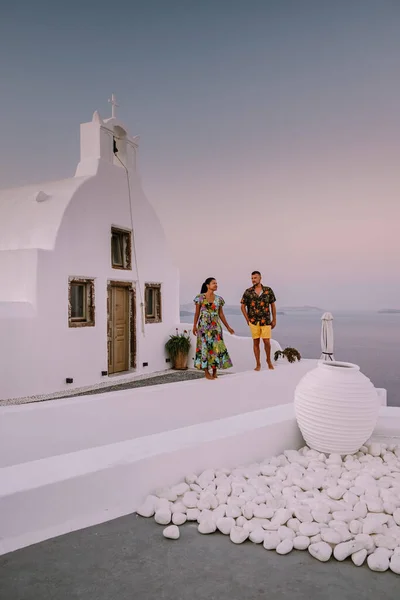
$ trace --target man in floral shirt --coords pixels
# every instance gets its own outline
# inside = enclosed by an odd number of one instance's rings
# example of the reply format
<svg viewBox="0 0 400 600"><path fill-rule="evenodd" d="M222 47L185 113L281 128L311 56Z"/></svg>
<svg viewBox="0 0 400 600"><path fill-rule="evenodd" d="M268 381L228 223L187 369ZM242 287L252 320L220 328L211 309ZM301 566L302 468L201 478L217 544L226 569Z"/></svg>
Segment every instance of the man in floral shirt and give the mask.
<svg viewBox="0 0 400 600"><path fill-rule="evenodd" d="M263 339L267 362L269 369L274 369L271 359L271 345L270 341L271 335L271 331L276 325L276 309L275 305L276 299L272 288L261 285L261 275L259 271L254 271L251 276L252 282L252 287L246 289L241 300L241 309L243 314L250 329L253 340L253 348L256 361L256 371L260 371L261 367L260 356L260 338Z"/></svg>

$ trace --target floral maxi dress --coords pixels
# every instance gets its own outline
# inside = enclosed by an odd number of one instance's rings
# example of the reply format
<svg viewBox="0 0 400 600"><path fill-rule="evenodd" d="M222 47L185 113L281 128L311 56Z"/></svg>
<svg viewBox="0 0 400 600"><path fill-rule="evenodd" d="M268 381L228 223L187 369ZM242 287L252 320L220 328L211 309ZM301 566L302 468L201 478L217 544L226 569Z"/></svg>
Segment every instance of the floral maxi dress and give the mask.
<svg viewBox="0 0 400 600"><path fill-rule="evenodd" d="M233 366L223 339L221 322L219 316L219 310L225 303L222 297L215 295L214 302L208 302L204 294L199 294L194 300L195 304L200 306L200 314L198 324L197 342L194 366L200 369L214 368L212 369L226 369Z"/></svg>

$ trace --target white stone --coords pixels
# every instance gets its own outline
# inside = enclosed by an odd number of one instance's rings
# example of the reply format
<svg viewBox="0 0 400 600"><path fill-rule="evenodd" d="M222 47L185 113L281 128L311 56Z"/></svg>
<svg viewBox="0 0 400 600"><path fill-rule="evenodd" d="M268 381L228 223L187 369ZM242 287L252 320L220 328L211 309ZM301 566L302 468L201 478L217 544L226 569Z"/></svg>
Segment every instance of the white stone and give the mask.
<svg viewBox="0 0 400 600"><path fill-rule="evenodd" d="M192 508L193 509L197 507L198 501L198 495L196 492L192 491L190 492L186 492L183 497L182 499L182 503L188 508Z"/></svg>
<svg viewBox="0 0 400 600"><path fill-rule="evenodd" d="M308 537L311 537L316 535L320 533L320 525L316 523L301 523L299 527L299 533Z"/></svg>
<svg viewBox="0 0 400 600"><path fill-rule="evenodd" d="M363 495L364 493L364 488L363 488L359 486L352 486L348 491L353 494L357 497L359 497Z"/></svg>
<svg viewBox="0 0 400 600"><path fill-rule="evenodd" d="M185 481L189 486L197 481L197 475L195 474L189 474L185 476Z"/></svg>
<svg viewBox="0 0 400 600"><path fill-rule="evenodd" d="M182 502L178 500L178 501L172 504L171 509L172 514L177 513L185 513L187 512L187 508Z"/></svg>
<svg viewBox="0 0 400 600"><path fill-rule="evenodd" d="M356 535L362 533L362 527L363 527L361 522L357 520L352 520L349 524L349 529L352 534Z"/></svg>
<svg viewBox="0 0 400 600"><path fill-rule="evenodd" d="M311 512L311 511L305 508L301 507L300 507L293 512L295 516L300 522L305 523L312 523L313 519Z"/></svg>
<svg viewBox="0 0 400 600"><path fill-rule="evenodd" d="M396 523L396 524L400 526L400 508L397 508L393 513L393 518Z"/></svg>
<svg viewBox="0 0 400 600"><path fill-rule="evenodd" d="M242 512L243 516L247 519L252 519L254 515L254 513L255 505L248 503L246 503L242 508Z"/></svg>
<svg viewBox="0 0 400 600"><path fill-rule="evenodd" d="M285 539L289 539L293 540L295 536L295 532L290 528L286 526L280 526L277 531L279 536L282 541Z"/></svg>
<svg viewBox="0 0 400 600"><path fill-rule="evenodd" d="M163 498L168 500L169 501L173 502L177 500L178 494L175 493L172 489L168 488L163 488L156 491L156 495L160 498Z"/></svg>
<svg viewBox="0 0 400 600"><path fill-rule="evenodd" d="M368 554L366 549L361 549L351 555L352 562L353 562L355 566L362 566L362 565L367 557L367 553Z"/></svg>
<svg viewBox="0 0 400 600"><path fill-rule="evenodd" d="M400 575L400 552L399 554L395 554L391 557L389 566L391 571L395 573Z"/></svg>
<svg viewBox="0 0 400 600"><path fill-rule="evenodd" d="M367 559L367 563L370 569L374 571L383 572L388 570L389 566L389 559L387 555L382 553L378 551L376 551L369 555Z"/></svg>
<svg viewBox="0 0 400 600"><path fill-rule="evenodd" d="M271 521L271 523L281 525L285 525L287 522L292 516L292 512L290 510L283 508L279 508L275 513Z"/></svg>
<svg viewBox="0 0 400 600"><path fill-rule="evenodd" d="M317 543L308 545L308 549L309 553L315 558L322 562L325 562L329 560L332 554L332 547L327 543L322 541Z"/></svg>
<svg viewBox="0 0 400 600"><path fill-rule="evenodd" d="M293 543L294 549L301 550L305 550L309 547L310 543L310 541L309 537L300 535L296 537L293 541Z"/></svg>
<svg viewBox="0 0 400 600"><path fill-rule="evenodd" d="M197 479L197 483L203 488L206 488L208 484L209 484L214 480L215 476L215 471L212 469L208 469L204 471L203 471Z"/></svg>
<svg viewBox="0 0 400 600"><path fill-rule="evenodd" d="M365 549L369 552L375 549L375 545L372 536L366 534L360 533L362 534L357 534L354 539L357 541L362 543Z"/></svg>
<svg viewBox="0 0 400 600"><path fill-rule="evenodd" d="M384 533L383 532L383 525L379 520L375 520L371 518L372 519L368 519L363 522L362 533L367 535Z"/></svg>
<svg viewBox="0 0 400 600"><path fill-rule="evenodd" d="M208 534L213 533L215 532L217 527L215 522L211 518L203 520L199 523L198 527L198 531L203 534Z"/></svg>
<svg viewBox="0 0 400 600"><path fill-rule="evenodd" d="M232 542L236 544L240 544L244 542L249 536L249 531L246 529L240 527L234 526L231 529L230 534L230 538Z"/></svg>
<svg viewBox="0 0 400 600"><path fill-rule="evenodd" d="M175 525L169 525L171 526L167 527L163 530L163 535L165 538L174 540L179 539L180 535L180 533L179 528Z"/></svg>
<svg viewBox="0 0 400 600"><path fill-rule="evenodd" d="M328 457L326 461L327 464L338 465L342 465L342 459L340 454L336 453L331 453Z"/></svg>
<svg viewBox="0 0 400 600"><path fill-rule="evenodd" d="M256 506L255 505L253 513L255 517L260 518L264 518L269 519L273 517L275 512L274 509L269 507L264 504L260 504Z"/></svg>
<svg viewBox="0 0 400 600"><path fill-rule="evenodd" d="M322 538L320 534L316 534L318 535L312 536L310 538L310 543L313 544L317 543L322 541Z"/></svg>
<svg viewBox="0 0 400 600"><path fill-rule="evenodd" d="M187 518L186 514L177 512L176 512L172 514L172 522L173 524L178 526L183 524L186 522Z"/></svg>
<svg viewBox="0 0 400 600"><path fill-rule="evenodd" d="M292 518L288 520L286 525L295 532L297 532L299 531L300 521L296 518Z"/></svg>
<svg viewBox="0 0 400 600"><path fill-rule="evenodd" d="M366 500L367 507L369 512L374 512L379 513L383 511L383 502L378 498L372 498L368 497Z"/></svg>
<svg viewBox="0 0 400 600"><path fill-rule="evenodd" d="M353 511L356 516L356 518L365 518L367 515L368 511L366 503L364 501L360 500L360 501L356 503L353 509Z"/></svg>
<svg viewBox="0 0 400 600"><path fill-rule="evenodd" d="M200 514L200 511L196 508L191 508L187 510L187 520L190 521L197 521Z"/></svg>
<svg viewBox="0 0 400 600"><path fill-rule="evenodd" d="M189 491L189 485L185 482L184 481L181 483L179 483L171 488L172 492L178 496L184 496L182 495Z"/></svg>
<svg viewBox="0 0 400 600"><path fill-rule="evenodd" d="M321 540L330 544L338 544L342 542L342 537L339 532L333 529L329 528L326 528L321 530Z"/></svg>
<svg viewBox="0 0 400 600"><path fill-rule="evenodd" d="M331 487L326 490L327 495L331 498L335 500L338 500L342 498L346 491L346 488L345 488L341 486L337 486L335 487Z"/></svg>
<svg viewBox="0 0 400 600"><path fill-rule="evenodd" d="M386 535L378 534L373 536L372 536L375 544L377 548L386 548L390 550L394 550L396 548L398 544L397 540L393 537L389 535Z"/></svg>
<svg viewBox="0 0 400 600"><path fill-rule="evenodd" d="M213 511L208 509L203 509L199 514L197 519L200 524L202 521L209 520L213 518Z"/></svg>
<svg viewBox="0 0 400 600"><path fill-rule="evenodd" d="M369 454L370 454L375 457L379 457L382 451L381 444L377 443L372 443L368 446L367 446Z"/></svg>
<svg viewBox="0 0 400 600"><path fill-rule="evenodd" d="M148 518L154 516L156 510L156 506L157 498L152 495L148 495L143 504L138 508L136 512L141 516Z"/></svg>
<svg viewBox="0 0 400 600"><path fill-rule="evenodd" d="M293 544L293 539L292 539L287 538L280 542L276 549L276 552L281 555L285 555L289 553L293 550L294 545Z"/></svg>
<svg viewBox="0 0 400 600"><path fill-rule="evenodd" d="M353 511L336 511L332 513L332 515L334 520L342 521L346 523L350 523L355 517L355 515Z"/></svg>
<svg viewBox="0 0 400 600"><path fill-rule="evenodd" d="M160 509L158 510L157 510L154 517L155 521L159 524L166 525L170 523L171 522L172 514L170 510L166 510Z"/></svg>
<svg viewBox="0 0 400 600"><path fill-rule="evenodd" d="M226 513L226 509L227 507L223 505L219 505L216 509L212 511L212 517L215 522L220 518L225 517Z"/></svg>
<svg viewBox="0 0 400 600"><path fill-rule="evenodd" d="M336 546L334 550L334 556L338 561L342 561L354 553L358 552L359 550L364 549L364 544L360 541L351 540L351 541L341 543Z"/></svg>
<svg viewBox="0 0 400 600"><path fill-rule="evenodd" d="M241 511L240 507L239 507L235 505L228 505L226 509L226 516L228 517L237 518L242 515L242 511Z"/></svg>
<svg viewBox="0 0 400 600"><path fill-rule="evenodd" d="M314 521L321 524L325 524L329 523L332 519L332 515L326 512L319 511L313 510L312 512L312 516Z"/></svg>
<svg viewBox="0 0 400 600"><path fill-rule="evenodd" d="M263 543L266 534L263 528L259 526L256 526L251 532L250 530L249 539L254 543L259 544Z"/></svg>
<svg viewBox="0 0 400 600"><path fill-rule="evenodd" d="M270 531L272 532L266 532L265 535L263 545L265 549L270 550L276 550L276 549L281 542L281 540L278 533L274 532Z"/></svg>
<svg viewBox="0 0 400 600"><path fill-rule="evenodd" d="M235 521L233 518L229 517L221 517L216 521L216 525L219 531L225 535L229 535L233 526L235 526Z"/></svg>

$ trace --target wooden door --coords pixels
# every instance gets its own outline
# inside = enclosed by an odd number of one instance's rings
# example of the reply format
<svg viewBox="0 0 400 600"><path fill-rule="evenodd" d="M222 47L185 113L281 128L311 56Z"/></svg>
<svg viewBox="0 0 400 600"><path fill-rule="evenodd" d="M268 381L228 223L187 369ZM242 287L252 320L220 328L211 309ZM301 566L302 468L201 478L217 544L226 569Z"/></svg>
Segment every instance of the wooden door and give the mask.
<svg viewBox="0 0 400 600"><path fill-rule="evenodd" d="M129 308L130 290L126 286L110 285L108 295L108 370L109 374L122 372L128 370L130 361L129 358L130 353L129 348L130 319L129 318L130 312Z"/></svg>

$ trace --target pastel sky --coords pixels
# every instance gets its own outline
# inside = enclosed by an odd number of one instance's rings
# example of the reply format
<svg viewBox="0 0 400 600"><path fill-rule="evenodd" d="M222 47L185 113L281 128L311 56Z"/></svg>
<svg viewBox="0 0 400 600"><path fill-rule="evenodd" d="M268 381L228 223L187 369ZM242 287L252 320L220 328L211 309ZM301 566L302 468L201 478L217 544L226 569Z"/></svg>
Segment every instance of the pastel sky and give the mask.
<svg viewBox="0 0 400 600"><path fill-rule="evenodd" d="M0 93L1 103L0 188L72 176L79 158L79 123L89 121L96 108L104 118L111 113L107 100L114 91L119 102L119 115L134 134L140 134L140 168L145 192L160 216L181 274L181 301L190 302L207 276L217 277L219 290L229 304L238 302L252 270L258 269L275 292L280 306L312 304L325 309L400 307L400 111L400 2L396 0L154 0L109 2L88 0L57 2L21 0L2 6L0 25Z"/></svg>

